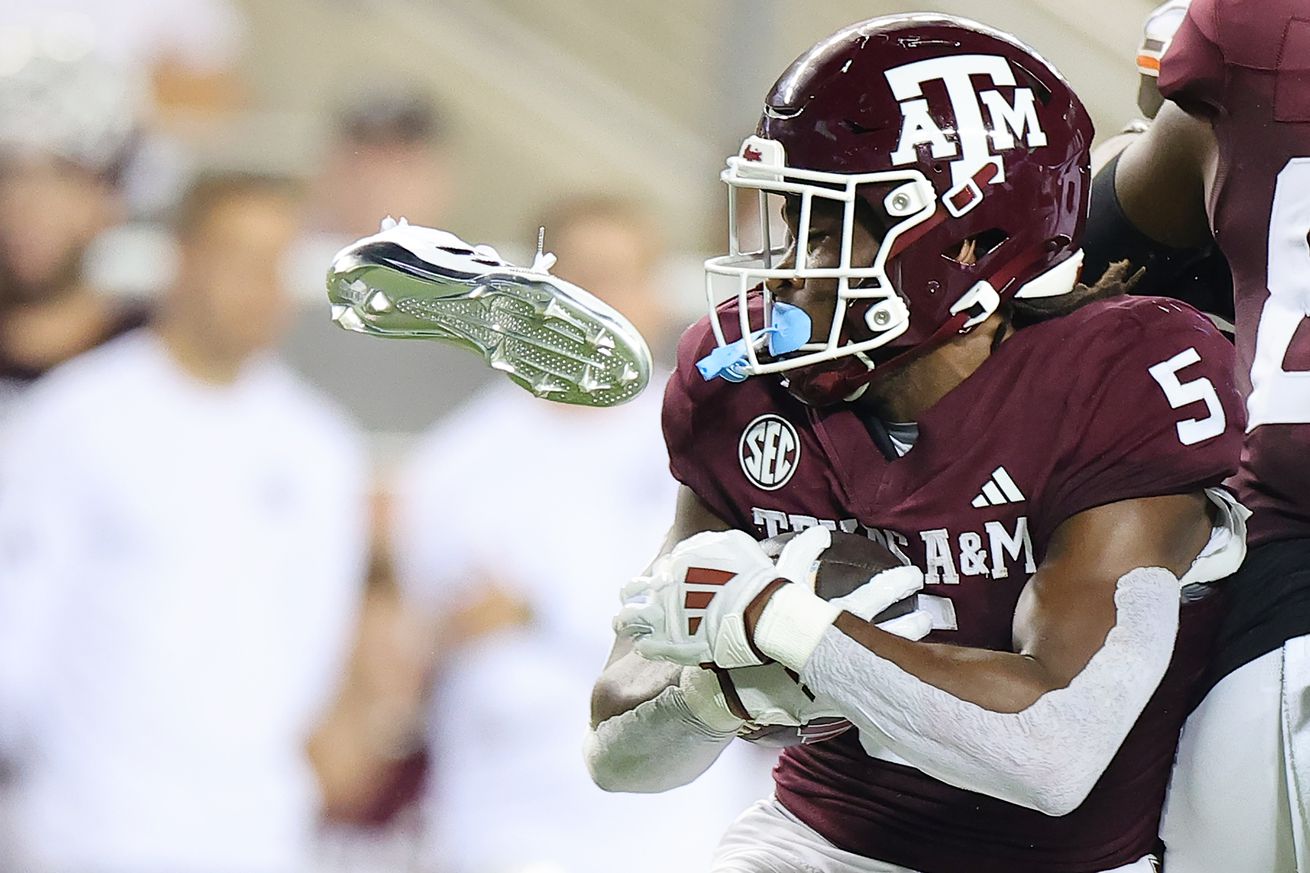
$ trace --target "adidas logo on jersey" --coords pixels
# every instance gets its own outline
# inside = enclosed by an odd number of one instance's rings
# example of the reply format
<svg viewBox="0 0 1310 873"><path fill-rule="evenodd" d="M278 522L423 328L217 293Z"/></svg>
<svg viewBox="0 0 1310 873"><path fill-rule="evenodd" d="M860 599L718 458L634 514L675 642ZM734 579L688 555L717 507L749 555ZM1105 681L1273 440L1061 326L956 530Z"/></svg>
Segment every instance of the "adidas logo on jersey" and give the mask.
<svg viewBox="0 0 1310 873"><path fill-rule="evenodd" d="M1026 498L1003 466L995 469L987 481L983 484L981 493L973 499L971 505L976 508L982 508L1023 502Z"/></svg>

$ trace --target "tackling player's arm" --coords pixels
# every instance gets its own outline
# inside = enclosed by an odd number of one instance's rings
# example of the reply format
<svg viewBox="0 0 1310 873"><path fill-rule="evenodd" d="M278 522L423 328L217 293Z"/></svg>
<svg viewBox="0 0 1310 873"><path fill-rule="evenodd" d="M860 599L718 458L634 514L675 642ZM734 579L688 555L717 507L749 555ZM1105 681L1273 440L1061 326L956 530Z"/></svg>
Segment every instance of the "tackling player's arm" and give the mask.
<svg viewBox="0 0 1310 873"><path fill-rule="evenodd" d="M633 649L630 637L617 637L608 662L593 688L591 726L584 753L593 780L603 789L615 791L656 792L688 783L709 767L743 723L728 711L713 673L696 668L645 659ZM700 532L729 529L687 486L680 486L674 521L657 558L668 554L679 542Z"/></svg>
<svg viewBox="0 0 1310 873"><path fill-rule="evenodd" d="M1085 256L1083 281L1096 280L1112 262L1127 259L1134 269L1145 267L1150 292L1174 296L1178 292L1171 278L1194 259L1197 251L1212 242L1207 213L1207 179L1212 177L1217 154L1213 131L1208 121L1188 114L1175 104L1167 101L1150 127L1096 173L1083 247Z"/></svg>
<svg viewBox="0 0 1310 873"><path fill-rule="evenodd" d="M1159 244L1176 248L1196 247L1212 241L1206 209L1206 188L1207 168L1216 158L1213 131L1208 121L1189 115L1174 103L1166 102L1150 128L1123 151L1117 162L1105 171L1114 173L1114 190L1125 218L1140 232ZM1093 214L1097 215L1101 204L1093 200Z"/></svg>
<svg viewBox="0 0 1310 873"><path fill-rule="evenodd" d="M1208 540L1212 529L1205 496L1200 493L1128 500L1086 510L1066 520L1054 533L1045 559L1024 590L1014 618L1014 653L912 642L884 632L849 613L842 613L803 662L787 663L787 653L768 638L768 611L785 582L762 592L745 614L747 628L760 650L798 670L808 688L831 699L863 731L938 779L1058 816L1076 808L1105 769L1162 678L1170 660L1177 630L1181 578Z"/></svg>

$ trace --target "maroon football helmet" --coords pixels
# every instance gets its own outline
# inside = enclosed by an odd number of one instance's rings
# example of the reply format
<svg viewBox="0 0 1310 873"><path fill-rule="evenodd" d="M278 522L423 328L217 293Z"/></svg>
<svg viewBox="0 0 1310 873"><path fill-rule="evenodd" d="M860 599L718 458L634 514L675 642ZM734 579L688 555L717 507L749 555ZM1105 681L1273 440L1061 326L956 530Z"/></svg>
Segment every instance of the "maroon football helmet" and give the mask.
<svg viewBox="0 0 1310 873"><path fill-rule="evenodd" d="M872 378L876 358L879 368L980 324L1008 298L1059 295L1073 289L1081 262L1080 240L1088 207L1093 125L1083 105L1054 67L1015 38L977 23L946 15L887 16L852 25L821 41L794 62L769 92L756 134L748 138L721 176L729 187L730 253L706 262L711 321L720 345L726 345L720 319L724 280L731 282L743 333L755 336L772 321L767 279L837 279L837 301L831 329L782 359L767 359L763 340L745 343L744 375L785 372L791 391L810 404L823 405L855 397ZM833 268L806 268L813 198L839 202L844 219L841 263ZM800 199L795 268L776 268L790 248L771 225L770 202L781 195ZM860 202L880 225L880 246L872 264L851 263L852 232ZM736 194L752 188L761 204L739 220ZM975 241L975 262L965 265L954 258L967 240ZM743 247L742 240L754 235L760 245Z"/></svg>

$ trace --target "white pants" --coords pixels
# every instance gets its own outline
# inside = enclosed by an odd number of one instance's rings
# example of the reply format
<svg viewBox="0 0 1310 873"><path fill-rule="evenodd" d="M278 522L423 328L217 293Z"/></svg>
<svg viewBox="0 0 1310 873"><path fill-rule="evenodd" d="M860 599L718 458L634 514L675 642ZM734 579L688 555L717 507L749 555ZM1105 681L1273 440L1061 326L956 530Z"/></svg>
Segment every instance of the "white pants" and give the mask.
<svg viewBox="0 0 1310 873"><path fill-rule="evenodd" d="M1310 873L1310 846L1307 839L1310 793L1310 637L1300 637L1236 670L1217 683L1183 728L1162 826L1168 873L1231 873L1236 870L1265 873Z"/></svg>
<svg viewBox="0 0 1310 873"><path fill-rule="evenodd" d="M753 805L727 830L714 855L710 873L916 873L907 868L850 853L838 848L797 819L774 799L766 799ZM1152 873L1156 868L1151 857L1104 873Z"/></svg>

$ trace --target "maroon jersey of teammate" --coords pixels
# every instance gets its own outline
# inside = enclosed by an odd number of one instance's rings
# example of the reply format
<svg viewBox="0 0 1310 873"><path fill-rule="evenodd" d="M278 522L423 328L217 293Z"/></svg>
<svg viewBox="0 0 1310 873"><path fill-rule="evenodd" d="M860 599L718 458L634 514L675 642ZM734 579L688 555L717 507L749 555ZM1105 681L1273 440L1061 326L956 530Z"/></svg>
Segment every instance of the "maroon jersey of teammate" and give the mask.
<svg viewBox="0 0 1310 873"><path fill-rule="evenodd" d="M849 404L817 410L795 401L776 378L759 376L738 384L702 380L693 364L715 345L705 319L690 329L680 344L677 369L665 395L664 425L672 472L723 520L760 538L817 524L868 535L926 571L928 594L954 627L935 631L928 640L1012 652L1012 623L1019 594L1042 560L1051 534L1066 518L1098 505L1141 497L1194 492L1231 476L1243 427L1230 344L1196 311L1178 301L1134 296L1091 303L1069 315L1025 328L1005 340L981 367L922 416L915 446L899 458ZM1209 598L1184 607L1174 659L1158 690L1086 801L1074 813L1058 818L945 784L911 767L866 755L854 730L829 741L785 751L775 772L778 799L799 818L842 849L923 871L1086 873L1127 864L1156 849L1159 814L1180 728L1212 644L1217 609Z"/></svg>
<svg viewBox="0 0 1310 873"><path fill-rule="evenodd" d="M1220 163L1208 204L1211 227L1233 270L1240 388L1247 400L1249 428L1236 485L1240 498L1254 513L1249 524L1251 544L1310 535L1310 466L1304 457L1310 448L1310 114L1310 8L1301 0L1195 0L1161 65L1160 91L1188 112L1209 117L1218 145Z"/></svg>

